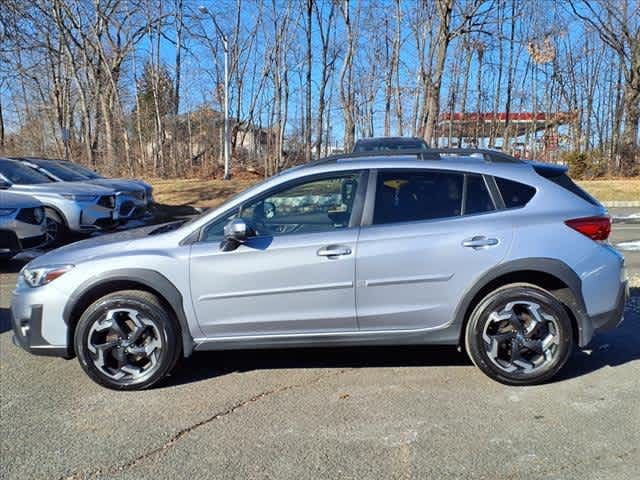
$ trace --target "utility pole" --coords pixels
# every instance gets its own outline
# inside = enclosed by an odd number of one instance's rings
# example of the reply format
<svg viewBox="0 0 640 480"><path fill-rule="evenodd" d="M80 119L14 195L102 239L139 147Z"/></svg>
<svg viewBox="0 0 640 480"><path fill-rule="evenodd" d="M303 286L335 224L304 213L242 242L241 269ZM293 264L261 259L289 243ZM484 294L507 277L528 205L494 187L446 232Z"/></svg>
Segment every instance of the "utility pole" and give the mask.
<svg viewBox="0 0 640 480"><path fill-rule="evenodd" d="M229 180L230 176L230 140L229 117L229 83L228 60L229 53L228 42L228 38L219 26L214 15L209 11L207 7L202 5L197 8L204 15L208 15L212 20L217 32L223 43L224 57L224 128L223 132L224 142L224 180Z"/></svg>

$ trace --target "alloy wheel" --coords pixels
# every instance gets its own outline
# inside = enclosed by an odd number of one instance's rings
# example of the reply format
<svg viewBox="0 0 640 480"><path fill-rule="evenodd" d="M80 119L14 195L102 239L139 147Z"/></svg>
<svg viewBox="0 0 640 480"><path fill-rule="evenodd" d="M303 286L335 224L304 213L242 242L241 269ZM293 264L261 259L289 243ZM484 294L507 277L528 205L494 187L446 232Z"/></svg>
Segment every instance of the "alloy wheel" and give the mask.
<svg viewBox="0 0 640 480"><path fill-rule="evenodd" d="M160 332L156 324L142 313L137 310L129 308L110 309L97 321L92 325L87 338L87 346L95 366L102 373L110 378L119 382L126 383L138 382L151 375L158 368L160 355L163 344Z"/></svg>
<svg viewBox="0 0 640 480"><path fill-rule="evenodd" d="M55 220L47 216L46 221L46 244L52 244L58 240L59 233L61 228L59 223Z"/></svg>
<svg viewBox="0 0 640 480"><path fill-rule="evenodd" d="M487 356L494 365L505 372L512 374L532 375L545 368L555 360L560 349L560 330L558 319L537 303L526 301L515 301L507 304L502 309L492 311L484 327L482 335Z"/></svg>

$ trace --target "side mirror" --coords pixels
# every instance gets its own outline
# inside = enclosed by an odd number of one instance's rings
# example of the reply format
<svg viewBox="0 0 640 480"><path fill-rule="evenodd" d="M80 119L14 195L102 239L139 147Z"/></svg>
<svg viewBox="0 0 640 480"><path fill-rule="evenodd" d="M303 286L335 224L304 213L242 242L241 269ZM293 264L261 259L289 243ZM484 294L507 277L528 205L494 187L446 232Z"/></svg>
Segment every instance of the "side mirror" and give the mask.
<svg viewBox="0 0 640 480"><path fill-rule="evenodd" d="M255 235L253 231L242 218L236 218L229 221L224 227L224 239L221 245L221 249L224 251L230 251L235 250L238 246L246 241L250 236Z"/></svg>
<svg viewBox="0 0 640 480"><path fill-rule="evenodd" d="M0 190L2 190L9 189L11 186L11 184L3 179L0 179Z"/></svg>

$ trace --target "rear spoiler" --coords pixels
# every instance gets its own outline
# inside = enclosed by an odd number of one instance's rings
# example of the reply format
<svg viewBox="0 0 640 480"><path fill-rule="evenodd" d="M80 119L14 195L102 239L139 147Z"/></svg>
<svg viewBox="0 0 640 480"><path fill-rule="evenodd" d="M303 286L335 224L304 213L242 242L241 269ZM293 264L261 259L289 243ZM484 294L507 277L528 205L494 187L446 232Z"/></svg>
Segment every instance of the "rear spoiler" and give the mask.
<svg viewBox="0 0 640 480"><path fill-rule="evenodd" d="M561 165L543 163L532 161L526 162L531 165L538 174L546 178L554 178L559 176L568 172L568 167Z"/></svg>

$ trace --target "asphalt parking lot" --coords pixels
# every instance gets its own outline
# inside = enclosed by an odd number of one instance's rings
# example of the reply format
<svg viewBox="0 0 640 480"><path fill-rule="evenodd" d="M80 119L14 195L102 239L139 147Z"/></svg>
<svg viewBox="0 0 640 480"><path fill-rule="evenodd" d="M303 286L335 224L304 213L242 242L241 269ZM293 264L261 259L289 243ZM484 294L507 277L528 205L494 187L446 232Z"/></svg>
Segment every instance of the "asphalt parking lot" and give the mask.
<svg viewBox="0 0 640 480"><path fill-rule="evenodd" d="M618 330L598 336L586 350L576 351L559 377L543 386L521 388L507 387L489 380L454 348L377 348L199 353L184 362L166 384L149 391L124 393L106 390L89 381L76 362L29 355L11 344L8 315L10 296L21 262L12 262L0 276L0 478L169 478L363 478L638 479L640 468L640 296L630 303L626 320ZM622 223L614 227L613 243L626 243L640 239L640 224ZM625 251L631 275L640 275L640 251Z"/></svg>

